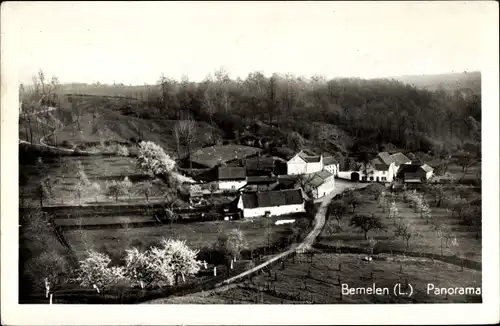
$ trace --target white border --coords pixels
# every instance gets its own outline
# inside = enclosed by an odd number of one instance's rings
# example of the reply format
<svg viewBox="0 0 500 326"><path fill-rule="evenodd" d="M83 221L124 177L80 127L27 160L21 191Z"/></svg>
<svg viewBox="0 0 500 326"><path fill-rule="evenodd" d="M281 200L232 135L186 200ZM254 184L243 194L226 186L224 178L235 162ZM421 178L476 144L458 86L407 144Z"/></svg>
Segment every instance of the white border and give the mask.
<svg viewBox="0 0 500 326"><path fill-rule="evenodd" d="M17 223L18 191L18 144L18 115L17 84L18 66L16 60L16 38L17 28L14 2L3 2L1 9L1 50L1 218L1 263L1 311L2 325L92 325L115 324L127 325L136 324L280 324L372 324L475 324L494 323L499 321L499 212L498 205L499 157L498 126L499 116L498 13L498 3L484 1L482 5L490 7L489 14L484 16L482 84L482 105L484 109L482 126L483 154L483 298L483 304L356 305L163 305L103 306L67 305L17 305L18 282L17 267L18 229Z"/></svg>

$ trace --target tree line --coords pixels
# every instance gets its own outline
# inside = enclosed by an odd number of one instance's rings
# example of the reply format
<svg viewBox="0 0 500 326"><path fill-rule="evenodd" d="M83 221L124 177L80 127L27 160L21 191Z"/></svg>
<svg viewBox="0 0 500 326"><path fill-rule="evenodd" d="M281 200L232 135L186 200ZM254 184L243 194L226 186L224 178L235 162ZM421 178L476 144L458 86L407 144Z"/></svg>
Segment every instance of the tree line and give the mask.
<svg viewBox="0 0 500 326"><path fill-rule="evenodd" d="M252 72L244 79L231 79L224 70L220 70L200 82L194 82L185 77L178 81L161 76L157 86L145 86L140 98L147 104L142 108L148 116L184 120L189 117L214 123L225 130L228 138L235 137L246 126L245 122L257 120L277 129L297 133L306 139L321 138L311 123L325 123L337 126L354 138L358 147L376 143L391 143L406 150L427 152L432 149L443 147L443 143L463 145L465 140L474 143L480 141L481 113L481 95L469 89L458 89L451 91L441 89L432 91L419 89L392 79L381 79L365 80L356 78L328 79L318 76L308 79L289 74L285 75L274 74L268 78L260 72ZM136 90L137 98L142 92Z"/></svg>
<svg viewBox="0 0 500 326"><path fill-rule="evenodd" d="M152 119L197 120L209 122L223 130L227 139L239 138L253 122L262 127L263 122L268 128L269 137L284 137L284 144L308 141L330 150L361 152L368 150L375 151L373 144L392 144L409 152L450 152L471 143L477 145L480 141L481 119L481 96L476 87L457 89L453 91L443 89L431 90L419 89L392 79L378 79L340 78L328 80L321 76L305 78L288 74L274 74L268 77L260 72L252 72L245 78L231 79L226 71L220 69L199 82L194 82L184 75L180 81L160 75L157 85L134 86L116 85L88 85L77 87L84 92L104 89L110 94L118 93L140 100L141 104L128 105L126 109L144 118ZM31 88L32 97L51 103L58 99L57 95L64 86L59 84L55 76L49 83L41 70L34 78L34 84ZM342 138L342 131L349 135L355 142L348 142ZM332 130L332 126L337 127L341 132ZM25 94L28 87L21 85ZM72 87L72 93L79 92Z"/></svg>

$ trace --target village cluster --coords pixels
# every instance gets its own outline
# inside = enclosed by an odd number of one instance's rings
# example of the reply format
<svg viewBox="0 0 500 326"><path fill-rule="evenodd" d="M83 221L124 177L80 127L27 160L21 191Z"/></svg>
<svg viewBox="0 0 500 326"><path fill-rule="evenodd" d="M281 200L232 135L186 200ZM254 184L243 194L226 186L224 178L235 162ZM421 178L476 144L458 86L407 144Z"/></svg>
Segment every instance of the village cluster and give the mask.
<svg viewBox="0 0 500 326"><path fill-rule="evenodd" d="M226 145L224 146L214 146L197 151L191 158L192 163L201 168L210 168L214 172L218 190L230 193L239 193L238 198L223 210L227 218L235 216L246 218L262 216L278 216L305 212L305 203L307 199L317 200L331 193L336 187L336 179L343 179L347 182L376 182L389 186L395 182L408 183L421 183L432 177L433 169L423 162L412 160L400 152L394 153L382 152L366 164L362 164L358 171L341 171L339 162L331 154L326 152L319 154L306 150L301 150L290 158L286 159L274 156L261 155L261 149L243 146ZM197 193L192 193L192 197L196 198ZM204 192L200 190L199 195Z"/></svg>

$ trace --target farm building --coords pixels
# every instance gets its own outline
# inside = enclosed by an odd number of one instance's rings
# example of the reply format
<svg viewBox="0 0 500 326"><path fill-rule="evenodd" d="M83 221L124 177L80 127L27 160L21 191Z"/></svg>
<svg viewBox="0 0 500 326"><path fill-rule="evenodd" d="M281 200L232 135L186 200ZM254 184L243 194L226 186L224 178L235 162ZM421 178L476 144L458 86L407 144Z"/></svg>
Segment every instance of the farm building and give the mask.
<svg viewBox="0 0 500 326"><path fill-rule="evenodd" d="M339 162L332 156L328 153L324 153L323 156L323 164L324 170L325 170L331 173L335 176L338 176L339 168Z"/></svg>
<svg viewBox="0 0 500 326"><path fill-rule="evenodd" d="M396 176L399 169L402 165L406 164L412 161L402 153L398 152L391 155L386 152L381 152L373 159L367 164L366 169L362 169L359 174L362 181L366 181L385 182L392 182Z"/></svg>
<svg viewBox="0 0 500 326"><path fill-rule="evenodd" d="M257 175L265 175L270 176L274 174L275 170L275 161L273 157L256 157L250 158L245 160L244 165L247 170L247 174L250 176L251 175L259 176Z"/></svg>
<svg viewBox="0 0 500 326"><path fill-rule="evenodd" d="M190 157L193 168L213 168L220 165L244 159L258 156L262 150L258 148L239 145L215 145L217 146L206 147L193 152Z"/></svg>
<svg viewBox="0 0 500 326"><path fill-rule="evenodd" d="M410 163L411 161L407 156L400 152L398 152L391 155L391 156L397 168L399 168L401 165Z"/></svg>
<svg viewBox="0 0 500 326"><path fill-rule="evenodd" d="M315 155L312 153L302 150L293 157L287 162L287 174L291 175L308 174L318 172L323 169L323 159L322 155Z"/></svg>
<svg viewBox="0 0 500 326"><path fill-rule="evenodd" d="M244 218L247 218L263 216L277 216L298 213L305 213L305 203L302 191L301 189L290 189L292 190L273 191L249 193L242 193L238 199L237 208L241 210Z"/></svg>
<svg viewBox="0 0 500 326"><path fill-rule="evenodd" d="M386 152L381 152L373 159L367 164L365 168L362 168L359 174L361 181L365 181L388 182L392 182L396 173L396 166L393 157Z"/></svg>
<svg viewBox="0 0 500 326"><path fill-rule="evenodd" d="M308 176L307 184L312 188L311 191L314 198L320 198L328 194L334 190L335 186L335 178L334 174L330 173L329 171L323 170L324 171L317 172Z"/></svg>
<svg viewBox="0 0 500 326"><path fill-rule="evenodd" d="M218 183L219 189L224 190L236 190L241 188L245 186L247 182L246 179L246 169L243 167L229 167L226 166L218 168Z"/></svg>
<svg viewBox="0 0 500 326"><path fill-rule="evenodd" d="M402 165L398 173L398 177L402 179L406 183L417 183L422 182L429 179L433 174L433 168L426 164L418 163L414 163L410 164L406 164Z"/></svg>

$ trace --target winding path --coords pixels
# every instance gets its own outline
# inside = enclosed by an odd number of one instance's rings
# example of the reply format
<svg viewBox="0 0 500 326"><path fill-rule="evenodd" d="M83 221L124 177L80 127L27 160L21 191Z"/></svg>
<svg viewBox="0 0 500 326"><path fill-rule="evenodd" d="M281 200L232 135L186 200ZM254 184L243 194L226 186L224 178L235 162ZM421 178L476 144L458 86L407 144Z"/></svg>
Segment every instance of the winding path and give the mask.
<svg viewBox="0 0 500 326"><path fill-rule="evenodd" d="M369 185L369 183L352 183L347 181L336 179L334 191L327 195L315 201L315 203L321 203L321 204L314 218L315 224L311 231L301 243L292 245L291 248L286 251L272 257L265 262L251 269L230 278L216 285L216 287L227 285L258 271L267 266L295 252L302 253L306 252L311 249L314 242L322 230L325 224L327 208L334 197L349 189L358 188L363 188Z"/></svg>
<svg viewBox="0 0 500 326"><path fill-rule="evenodd" d="M319 199L315 200L315 203L321 203L321 204L314 218L315 224L311 231L301 243L292 245L291 248L279 254L273 256L265 262L246 271L216 284L214 289L200 292L203 295L208 295L219 292L223 292L233 288L237 287L237 281L260 270L269 265L296 252L301 253L306 252L310 250L316 239L321 232L325 224L327 208L334 197L349 189L363 188L369 185L369 183L354 183L340 179L336 179L334 191L327 195ZM162 303L163 299L154 300L143 302L143 304L151 304Z"/></svg>

